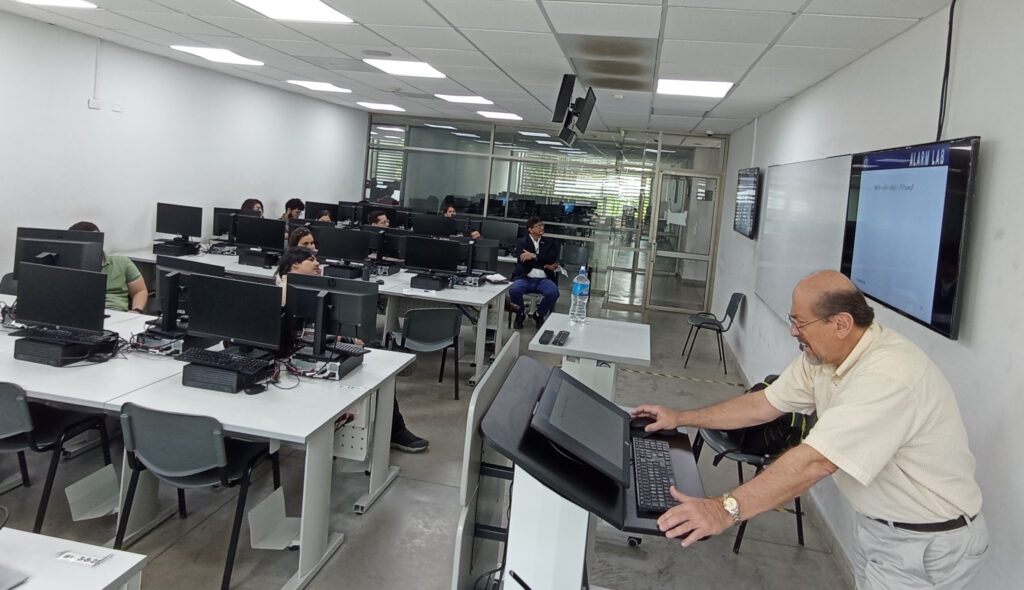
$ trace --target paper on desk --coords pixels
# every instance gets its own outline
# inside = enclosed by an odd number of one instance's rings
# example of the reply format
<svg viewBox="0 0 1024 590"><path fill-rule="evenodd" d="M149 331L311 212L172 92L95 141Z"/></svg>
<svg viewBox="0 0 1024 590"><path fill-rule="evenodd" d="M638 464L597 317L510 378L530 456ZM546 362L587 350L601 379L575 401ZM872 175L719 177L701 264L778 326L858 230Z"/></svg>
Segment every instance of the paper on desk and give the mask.
<svg viewBox="0 0 1024 590"><path fill-rule="evenodd" d="M487 281L493 283L503 283L508 282L508 279L504 276L498 273L492 273L494 274L485 275L484 278Z"/></svg>

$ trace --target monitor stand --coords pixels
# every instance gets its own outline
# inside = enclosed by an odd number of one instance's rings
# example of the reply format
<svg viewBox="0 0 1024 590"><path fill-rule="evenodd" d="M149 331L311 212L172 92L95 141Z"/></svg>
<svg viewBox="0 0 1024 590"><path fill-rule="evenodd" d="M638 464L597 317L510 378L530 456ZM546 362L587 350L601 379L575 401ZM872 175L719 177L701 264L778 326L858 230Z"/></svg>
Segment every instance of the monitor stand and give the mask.
<svg viewBox="0 0 1024 590"><path fill-rule="evenodd" d="M162 239L157 241L153 246L153 254L172 256L185 256L198 254L200 250L200 243L190 241L186 239L176 238L172 239Z"/></svg>
<svg viewBox="0 0 1024 590"><path fill-rule="evenodd" d="M267 268L273 268L279 263L280 255L275 253L258 250L248 249L238 250L238 262L242 265L257 266Z"/></svg>
<svg viewBox="0 0 1024 590"><path fill-rule="evenodd" d="M322 272L324 276L329 277L349 279L358 279L362 278L362 267L351 265L347 262L339 265L332 265L324 266Z"/></svg>

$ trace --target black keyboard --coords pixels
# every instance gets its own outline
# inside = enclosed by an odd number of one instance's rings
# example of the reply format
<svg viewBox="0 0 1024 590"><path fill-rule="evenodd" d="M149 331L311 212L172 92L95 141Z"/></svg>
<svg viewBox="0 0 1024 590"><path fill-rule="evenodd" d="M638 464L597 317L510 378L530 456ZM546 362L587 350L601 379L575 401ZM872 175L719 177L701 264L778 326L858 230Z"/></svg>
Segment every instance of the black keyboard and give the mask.
<svg viewBox="0 0 1024 590"><path fill-rule="evenodd" d="M638 514L642 516L661 514L677 503L668 490L675 482L669 451L669 446L666 441L640 437L632 437L632 450L635 479L635 490Z"/></svg>
<svg viewBox="0 0 1024 590"><path fill-rule="evenodd" d="M197 348L190 348L185 350L177 358L182 361L210 367L228 370L247 375L254 375L271 368L277 361L266 358L257 358L220 351L214 351Z"/></svg>
<svg viewBox="0 0 1024 590"><path fill-rule="evenodd" d="M108 343L116 341L118 337L116 333L110 332L105 332L101 334L88 334L59 329L36 327L28 327L13 332L10 336L28 338L33 340L63 344L76 344L95 345Z"/></svg>
<svg viewBox="0 0 1024 590"><path fill-rule="evenodd" d="M344 356L357 356L365 354L370 351L354 343L346 343L338 342L329 346L330 349Z"/></svg>

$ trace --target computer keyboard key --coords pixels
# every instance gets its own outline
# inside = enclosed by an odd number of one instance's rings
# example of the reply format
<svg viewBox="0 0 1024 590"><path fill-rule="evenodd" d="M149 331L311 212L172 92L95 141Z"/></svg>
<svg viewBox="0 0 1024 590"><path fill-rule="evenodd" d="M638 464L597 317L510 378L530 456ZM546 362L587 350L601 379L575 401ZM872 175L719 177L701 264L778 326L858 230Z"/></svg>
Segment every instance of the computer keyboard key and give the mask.
<svg viewBox="0 0 1024 590"><path fill-rule="evenodd" d="M276 361L269 358L257 358L220 351L215 351L197 348L188 348L178 358L182 361L210 367L228 370L247 375L254 375L273 367Z"/></svg>
<svg viewBox="0 0 1024 590"><path fill-rule="evenodd" d="M672 469L669 446L666 441L640 437L632 437L632 449L635 480L635 488L638 516L659 516L677 503L668 489L676 483Z"/></svg>

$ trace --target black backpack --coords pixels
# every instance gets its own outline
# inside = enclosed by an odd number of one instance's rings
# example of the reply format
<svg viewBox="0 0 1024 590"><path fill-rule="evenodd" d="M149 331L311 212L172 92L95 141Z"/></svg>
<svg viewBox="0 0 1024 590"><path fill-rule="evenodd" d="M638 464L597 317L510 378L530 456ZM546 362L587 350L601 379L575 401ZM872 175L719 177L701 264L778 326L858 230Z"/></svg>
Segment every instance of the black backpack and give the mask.
<svg viewBox="0 0 1024 590"><path fill-rule="evenodd" d="M777 456L789 449L801 443L816 422L816 414L808 415L794 412L786 414L770 422L731 431L731 439L737 441L737 447L728 451L763 456ZM763 390L778 378L778 375L769 375L763 381L752 386L744 393L750 393Z"/></svg>

